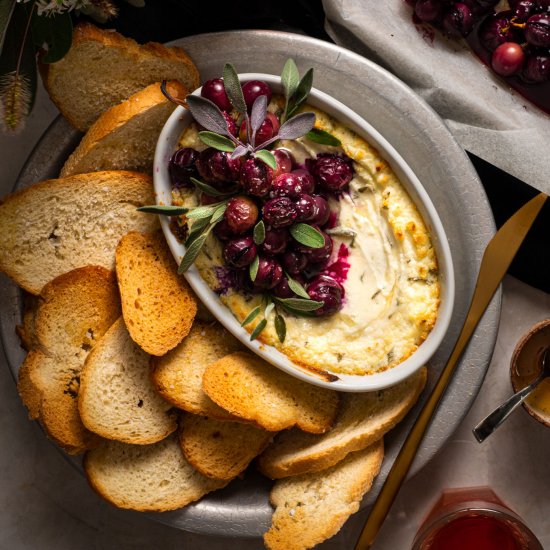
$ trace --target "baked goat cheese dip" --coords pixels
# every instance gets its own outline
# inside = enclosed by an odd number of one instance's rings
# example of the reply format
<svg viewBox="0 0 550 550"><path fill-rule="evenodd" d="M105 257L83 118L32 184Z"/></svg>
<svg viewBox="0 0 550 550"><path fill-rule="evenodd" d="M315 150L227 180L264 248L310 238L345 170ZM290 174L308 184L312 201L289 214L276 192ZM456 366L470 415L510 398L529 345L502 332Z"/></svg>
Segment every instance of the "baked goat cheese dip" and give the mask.
<svg viewBox="0 0 550 550"><path fill-rule="evenodd" d="M299 167L323 153L347 155L353 164L353 176L346 190L339 194L328 194L327 199L334 218L325 231L332 237L332 252L323 272L339 281L344 290L341 308L330 316L296 316L279 309L286 323L286 336L282 344L274 326L275 308L266 316L267 324L258 337L261 342L275 347L303 368L341 374L366 375L390 369L410 356L426 338L436 321L440 299L440 284L436 254L429 232L414 203L392 170L375 149L353 131L318 109L306 105L300 110L314 113L316 117L315 128L326 131L341 142L340 146L321 145L303 137L290 141L277 141L274 147L289 150ZM247 292L229 280L224 265L223 242L211 232L195 262L200 274L241 323L255 307L264 305L262 295ZM199 205L199 194L193 189L182 187L173 189L173 204L192 207ZM189 147L199 151L205 150L206 146L198 137L197 123L192 123L181 136L179 147ZM245 327L251 333L264 318L260 315ZM280 108L280 98L273 97L268 109L273 112Z"/></svg>

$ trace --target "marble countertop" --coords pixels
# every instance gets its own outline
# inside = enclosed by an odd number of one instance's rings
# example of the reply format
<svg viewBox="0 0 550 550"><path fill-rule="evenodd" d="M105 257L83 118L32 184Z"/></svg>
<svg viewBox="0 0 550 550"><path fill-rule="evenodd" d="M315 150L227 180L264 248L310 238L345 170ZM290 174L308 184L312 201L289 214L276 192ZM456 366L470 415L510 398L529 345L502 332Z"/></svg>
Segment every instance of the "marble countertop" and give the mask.
<svg viewBox="0 0 550 550"><path fill-rule="evenodd" d="M488 485L522 518L538 537L544 547L550 548L550 523L547 518L550 506L550 429L539 424L522 409L516 411L510 419L482 445L476 442L471 432L473 426L511 393L509 378L509 361L515 345L523 333L535 323L550 316L550 296L508 276L504 282L502 314L497 343L486 379L473 406L457 430L432 461L404 485L374 546L376 550L407 550L423 518L445 488ZM261 539L233 539L197 535L168 527L136 513L114 509L92 492L85 481L46 438L36 424L28 421L26 411L18 397L8 366L1 364L0 372L0 549L19 550L90 550L171 549L222 550L231 546L240 550L252 550L264 548ZM10 191L21 167L39 137L58 112L40 88L35 107L25 129L15 136L0 135L0 147L3 161L0 166L0 196ZM317 547L328 550L347 550L352 547L366 518L366 510L352 516L337 536Z"/></svg>

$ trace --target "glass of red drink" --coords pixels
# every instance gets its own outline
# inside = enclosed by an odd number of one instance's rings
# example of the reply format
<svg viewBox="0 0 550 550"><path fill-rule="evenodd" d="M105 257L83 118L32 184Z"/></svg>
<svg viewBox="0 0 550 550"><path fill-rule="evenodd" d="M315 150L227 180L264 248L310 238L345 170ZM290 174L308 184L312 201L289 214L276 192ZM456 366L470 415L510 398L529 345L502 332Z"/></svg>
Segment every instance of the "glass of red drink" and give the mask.
<svg viewBox="0 0 550 550"><path fill-rule="evenodd" d="M489 487L476 487L445 490L423 523L414 540L412 550L544 550L541 544L517 514L508 508Z"/></svg>

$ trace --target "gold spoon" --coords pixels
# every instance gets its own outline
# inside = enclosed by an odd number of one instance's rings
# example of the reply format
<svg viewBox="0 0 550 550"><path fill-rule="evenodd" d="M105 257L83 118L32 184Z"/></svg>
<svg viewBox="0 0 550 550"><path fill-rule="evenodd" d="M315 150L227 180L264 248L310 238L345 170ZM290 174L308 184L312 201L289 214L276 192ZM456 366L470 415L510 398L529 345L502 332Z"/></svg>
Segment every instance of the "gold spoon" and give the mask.
<svg viewBox="0 0 550 550"><path fill-rule="evenodd" d="M407 474L431 419L450 381L462 353L524 239L547 198L544 193L540 193L517 211L497 232L488 244L483 256L476 285L468 313L462 329L454 348L440 376L405 441L371 510L369 516L356 545L354 550L366 550L371 547L387 515Z"/></svg>

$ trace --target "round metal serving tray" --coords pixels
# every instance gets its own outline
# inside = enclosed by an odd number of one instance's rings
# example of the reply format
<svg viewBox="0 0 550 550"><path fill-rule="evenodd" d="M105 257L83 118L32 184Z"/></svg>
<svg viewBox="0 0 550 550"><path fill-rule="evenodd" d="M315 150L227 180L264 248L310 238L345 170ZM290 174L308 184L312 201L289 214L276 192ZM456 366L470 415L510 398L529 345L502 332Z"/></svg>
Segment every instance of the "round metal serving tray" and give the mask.
<svg viewBox="0 0 550 550"><path fill-rule="evenodd" d="M279 74L287 58L294 57L301 72L312 66L315 70L314 86L331 95L352 109L377 129L398 151L423 183L441 217L452 251L456 281L456 300L451 326L442 345L430 362L428 385L432 386L452 348L466 314L483 251L495 230L491 209L476 173L463 150L456 142L438 115L408 87L381 67L343 48L301 35L270 31L235 31L189 37L171 43L184 48L198 65L203 81L221 74L225 61L233 62L239 72L262 72ZM244 479L237 479L224 489L208 495L197 503L173 512L151 515L154 519L179 528L200 533L230 536L259 536L269 527L272 511L268 498L271 482L250 468ZM443 445L469 409L483 381L495 345L500 307L499 292L482 319L461 361L460 366L433 420L412 468L412 473L419 471ZM45 133L22 170L16 188L21 188L41 180L57 176L64 161L79 141L80 136L63 118L57 118ZM0 280L0 333L7 363L15 378L24 357L14 327L21 322L23 294L3 276ZM419 403L415 410L385 438L386 455L381 472L363 502L363 508L373 502L418 411ZM70 460L80 469L79 458ZM426 399L427 390L420 399Z"/></svg>

